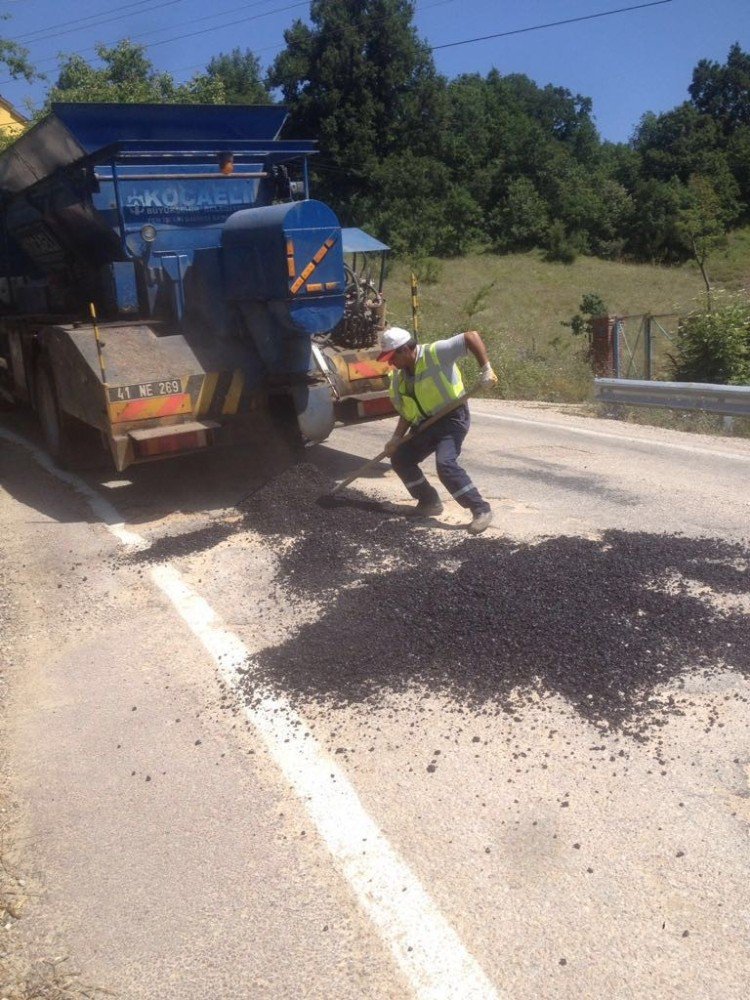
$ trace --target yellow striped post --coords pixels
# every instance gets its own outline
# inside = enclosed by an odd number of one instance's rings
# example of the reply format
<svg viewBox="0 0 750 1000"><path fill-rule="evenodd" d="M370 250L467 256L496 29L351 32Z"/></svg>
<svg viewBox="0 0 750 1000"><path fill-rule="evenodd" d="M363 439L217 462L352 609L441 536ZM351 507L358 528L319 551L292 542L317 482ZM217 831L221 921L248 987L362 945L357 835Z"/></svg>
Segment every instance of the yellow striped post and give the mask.
<svg viewBox="0 0 750 1000"><path fill-rule="evenodd" d="M107 388L107 380L99 331L97 323L97 316L94 303L90 302L89 307L92 320L100 370L103 384Z"/></svg>
<svg viewBox="0 0 750 1000"><path fill-rule="evenodd" d="M411 275L411 294L413 330L415 339L419 340L419 311L418 288L418 283L416 274L412 270Z"/></svg>

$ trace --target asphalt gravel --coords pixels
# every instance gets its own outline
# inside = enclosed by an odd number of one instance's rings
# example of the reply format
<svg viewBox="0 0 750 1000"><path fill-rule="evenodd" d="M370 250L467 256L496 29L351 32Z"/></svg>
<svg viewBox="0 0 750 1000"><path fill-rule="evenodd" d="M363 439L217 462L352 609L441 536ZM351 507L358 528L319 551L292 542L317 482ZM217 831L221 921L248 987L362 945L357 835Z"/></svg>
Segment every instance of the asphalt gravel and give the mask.
<svg viewBox="0 0 750 1000"><path fill-rule="evenodd" d="M243 509L246 523L278 542L279 583L325 607L317 622L302 626L292 639L259 653L246 683L246 697L252 700L261 687L277 689L299 704L313 702L325 707L377 702L387 695L426 688L481 712L517 712L520 698L559 694L583 718L604 731L624 733L641 741L656 735L672 713L684 713L685 700L677 696L686 675L698 671L707 674L729 669L750 675L750 629L744 600L750 596L750 547L714 538L610 530L597 539L562 536L524 543L495 536L471 538L436 521L416 523L352 491L323 510L314 502L329 484L314 468L303 465L259 492Z"/></svg>

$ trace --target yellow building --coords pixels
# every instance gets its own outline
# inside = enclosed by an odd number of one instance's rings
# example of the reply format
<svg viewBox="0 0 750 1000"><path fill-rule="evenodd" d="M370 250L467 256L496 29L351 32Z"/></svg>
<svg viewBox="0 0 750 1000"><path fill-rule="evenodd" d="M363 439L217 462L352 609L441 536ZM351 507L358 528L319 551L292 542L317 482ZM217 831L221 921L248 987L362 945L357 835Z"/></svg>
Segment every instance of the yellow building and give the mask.
<svg viewBox="0 0 750 1000"><path fill-rule="evenodd" d="M28 124L28 119L19 112L11 103L0 97L0 139L18 135L24 130Z"/></svg>

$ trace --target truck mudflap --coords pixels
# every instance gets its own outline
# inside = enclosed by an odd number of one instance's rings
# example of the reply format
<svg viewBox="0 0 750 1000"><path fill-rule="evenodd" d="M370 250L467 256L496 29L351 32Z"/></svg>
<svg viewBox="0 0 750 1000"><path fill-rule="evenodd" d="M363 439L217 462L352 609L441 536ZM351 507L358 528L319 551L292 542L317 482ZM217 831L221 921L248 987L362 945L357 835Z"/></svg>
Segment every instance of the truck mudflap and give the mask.
<svg viewBox="0 0 750 1000"><path fill-rule="evenodd" d="M157 420L137 424L114 424L108 436L109 446L116 469L121 472L130 465L203 449L214 445L224 428L219 421L172 418L164 418Z"/></svg>
<svg viewBox="0 0 750 1000"><path fill-rule="evenodd" d="M196 450L211 444L212 432L218 430L221 425L215 421L188 421L177 425L153 427L129 430L128 435L138 458L146 460L180 452Z"/></svg>

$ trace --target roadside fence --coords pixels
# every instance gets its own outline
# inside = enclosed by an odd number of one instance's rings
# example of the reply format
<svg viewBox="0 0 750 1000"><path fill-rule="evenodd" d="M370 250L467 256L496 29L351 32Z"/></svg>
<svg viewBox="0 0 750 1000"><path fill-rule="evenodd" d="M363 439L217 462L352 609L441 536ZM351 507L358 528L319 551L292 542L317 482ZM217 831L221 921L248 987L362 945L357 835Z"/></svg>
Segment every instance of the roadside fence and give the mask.
<svg viewBox="0 0 750 1000"><path fill-rule="evenodd" d="M591 347L593 364L596 374L603 377L648 380L662 378L670 374L670 355L675 344L679 320L679 314L635 314L620 316L604 316L594 318Z"/></svg>

